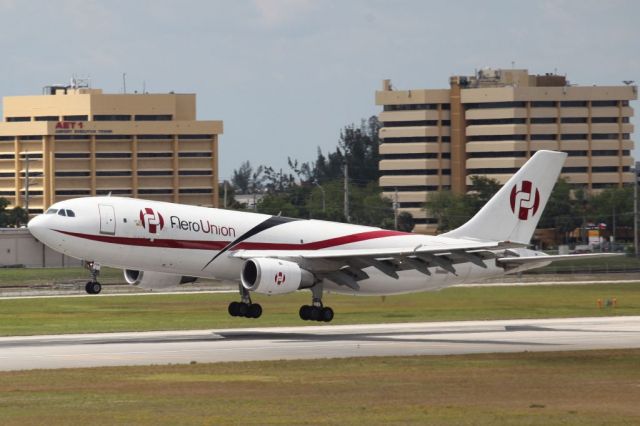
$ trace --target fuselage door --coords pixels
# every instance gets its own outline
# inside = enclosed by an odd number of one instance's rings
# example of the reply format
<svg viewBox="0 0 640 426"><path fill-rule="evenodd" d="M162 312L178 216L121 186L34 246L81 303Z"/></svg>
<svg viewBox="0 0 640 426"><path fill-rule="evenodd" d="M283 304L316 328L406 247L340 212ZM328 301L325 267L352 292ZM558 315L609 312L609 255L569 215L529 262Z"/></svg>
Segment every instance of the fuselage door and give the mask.
<svg viewBox="0 0 640 426"><path fill-rule="evenodd" d="M103 234L115 235L116 224L114 207L110 205L99 204L100 222L100 233Z"/></svg>

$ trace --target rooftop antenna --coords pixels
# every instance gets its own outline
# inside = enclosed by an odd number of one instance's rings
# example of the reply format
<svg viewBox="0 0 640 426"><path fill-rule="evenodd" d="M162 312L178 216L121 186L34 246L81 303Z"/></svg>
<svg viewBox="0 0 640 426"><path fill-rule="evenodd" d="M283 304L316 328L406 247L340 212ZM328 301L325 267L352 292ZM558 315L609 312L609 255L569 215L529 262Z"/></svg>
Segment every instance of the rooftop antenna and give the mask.
<svg viewBox="0 0 640 426"><path fill-rule="evenodd" d="M142 93L145 94L146 94L146 82L147 81L143 80Z"/></svg>
<svg viewBox="0 0 640 426"><path fill-rule="evenodd" d="M515 67L515 61L511 61L511 65L512 71Z"/></svg>
<svg viewBox="0 0 640 426"><path fill-rule="evenodd" d="M123 93L125 94L127 93L126 86L126 73L123 72L122 76L123 86Z"/></svg>
<svg viewBox="0 0 640 426"><path fill-rule="evenodd" d="M636 81L632 80L623 80L623 83L628 86L633 84Z"/></svg>

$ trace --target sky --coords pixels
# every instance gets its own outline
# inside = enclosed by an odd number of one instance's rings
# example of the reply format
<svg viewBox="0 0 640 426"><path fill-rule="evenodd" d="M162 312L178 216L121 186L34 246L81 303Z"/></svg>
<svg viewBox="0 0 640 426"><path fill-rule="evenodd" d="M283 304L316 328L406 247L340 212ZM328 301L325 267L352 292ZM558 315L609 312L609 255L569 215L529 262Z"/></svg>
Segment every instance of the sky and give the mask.
<svg viewBox="0 0 640 426"><path fill-rule="evenodd" d="M380 89L383 79L390 78L397 89L447 88L450 75L471 75L478 68L525 68L536 74L555 71L579 85L619 85L624 80L640 81L640 2L634 0L478 1L376 0L257 0L199 1L129 0L125 1L67 0L0 0L0 50L4 54L0 66L0 96L40 94L44 85L68 82L72 76L91 79L92 86L113 93L123 92L122 73L126 73L128 92L134 91L196 93L198 119L224 121L224 134L220 139L219 165L221 179L229 179L244 160L287 170L287 157L313 162L319 147L324 152L335 150L341 129L381 111L374 101L375 91ZM640 160L640 149L635 149L634 156ZM637 101L631 104L637 110L640 106ZM632 119L638 129L639 118Z"/></svg>

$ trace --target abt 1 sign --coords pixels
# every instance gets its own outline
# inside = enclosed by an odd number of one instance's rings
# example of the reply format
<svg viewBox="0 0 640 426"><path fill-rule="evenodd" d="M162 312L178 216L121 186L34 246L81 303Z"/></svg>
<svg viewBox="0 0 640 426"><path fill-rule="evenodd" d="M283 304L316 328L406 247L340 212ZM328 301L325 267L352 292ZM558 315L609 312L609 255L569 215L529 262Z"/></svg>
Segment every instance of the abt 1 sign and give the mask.
<svg viewBox="0 0 640 426"><path fill-rule="evenodd" d="M69 121L59 121L61 122L57 122L56 127L55 126L56 131L61 130L66 130L83 129L83 122Z"/></svg>

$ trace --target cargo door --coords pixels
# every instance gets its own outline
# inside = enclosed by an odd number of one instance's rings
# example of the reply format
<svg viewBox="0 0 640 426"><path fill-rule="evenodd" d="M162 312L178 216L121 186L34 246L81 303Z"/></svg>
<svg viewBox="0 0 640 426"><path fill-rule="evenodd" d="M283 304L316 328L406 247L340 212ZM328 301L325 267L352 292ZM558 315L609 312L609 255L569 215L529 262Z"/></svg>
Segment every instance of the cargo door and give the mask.
<svg viewBox="0 0 640 426"><path fill-rule="evenodd" d="M116 225L115 214L114 207L110 205L99 204L100 224L100 233L102 234L115 235Z"/></svg>

